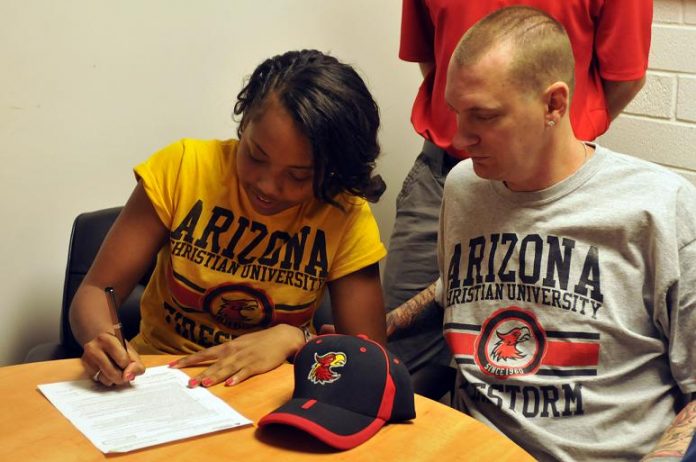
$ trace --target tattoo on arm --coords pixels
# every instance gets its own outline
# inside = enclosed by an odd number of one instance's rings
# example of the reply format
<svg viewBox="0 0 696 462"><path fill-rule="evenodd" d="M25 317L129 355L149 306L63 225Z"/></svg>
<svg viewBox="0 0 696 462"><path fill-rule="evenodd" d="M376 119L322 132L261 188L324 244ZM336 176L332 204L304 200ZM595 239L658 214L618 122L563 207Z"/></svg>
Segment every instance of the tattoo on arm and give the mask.
<svg viewBox="0 0 696 462"><path fill-rule="evenodd" d="M435 282L415 296L387 314L387 333L388 337L415 325L417 321L424 313L430 309L440 309L435 307L435 288L436 284Z"/></svg>
<svg viewBox="0 0 696 462"><path fill-rule="evenodd" d="M667 458L674 458L674 460L681 460L685 453L694 435L696 428L696 399L694 399L676 416L672 423L663 434L656 447L647 455L642 460L642 462L655 461L659 460L661 461L670 460Z"/></svg>

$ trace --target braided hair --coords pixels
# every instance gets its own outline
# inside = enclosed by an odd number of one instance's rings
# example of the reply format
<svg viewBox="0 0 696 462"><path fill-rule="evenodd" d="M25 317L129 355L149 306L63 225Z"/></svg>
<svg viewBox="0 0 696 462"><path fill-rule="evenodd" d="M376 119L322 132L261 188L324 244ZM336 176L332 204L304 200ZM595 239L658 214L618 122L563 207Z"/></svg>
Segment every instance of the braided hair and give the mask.
<svg viewBox="0 0 696 462"><path fill-rule="evenodd" d="M317 50L289 51L267 59L255 69L238 95L234 110L234 116L241 116L237 132L240 137L247 124L263 110L265 101L272 93L292 117L298 130L310 141L314 165L313 188L315 197L329 204L339 206L334 197L344 191L376 203L386 187L381 177L372 175L380 149L377 139L377 133L380 121L378 108L364 82L353 68Z"/></svg>

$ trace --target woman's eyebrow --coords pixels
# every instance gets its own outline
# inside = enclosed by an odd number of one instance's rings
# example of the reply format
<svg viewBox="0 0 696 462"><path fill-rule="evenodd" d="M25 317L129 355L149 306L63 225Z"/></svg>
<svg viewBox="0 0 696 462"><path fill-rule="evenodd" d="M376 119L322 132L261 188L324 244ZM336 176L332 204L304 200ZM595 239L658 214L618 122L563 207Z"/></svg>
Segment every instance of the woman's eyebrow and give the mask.
<svg viewBox="0 0 696 462"><path fill-rule="evenodd" d="M252 139L253 140L250 140L253 145L258 151L266 157L270 157L268 155L262 147Z"/></svg>
<svg viewBox="0 0 696 462"><path fill-rule="evenodd" d="M313 170L315 166L311 165L289 165L288 168L296 169L309 170ZM270 157L266 152L258 143L253 140L250 140L253 145L264 157L268 158Z"/></svg>

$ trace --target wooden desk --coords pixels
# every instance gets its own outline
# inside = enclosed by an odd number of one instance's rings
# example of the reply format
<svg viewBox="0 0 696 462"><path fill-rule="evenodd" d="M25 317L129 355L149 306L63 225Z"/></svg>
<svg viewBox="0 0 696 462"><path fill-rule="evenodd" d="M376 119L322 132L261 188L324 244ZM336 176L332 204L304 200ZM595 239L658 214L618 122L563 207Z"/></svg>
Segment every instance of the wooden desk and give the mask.
<svg viewBox="0 0 696 462"><path fill-rule="evenodd" d="M0 459L23 461L86 461L110 459L128 461L167 461L180 460L190 462L209 461L303 461L320 459L362 461L449 461L458 460L515 461L533 460L529 455L508 439L473 419L446 406L418 395L415 399L417 418L410 423L385 425L371 440L349 451L336 451L298 430L276 426L261 431L255 425L179 441L124 454L103 455L35 388L39 384L87 378L78 359L69 359L0 368L0 395L3 403L0 424ZM267 373L254 377L234 387L214 386L211 391L254 422L289 399L293 390L292 366L287 364ZM147 366L166 364L175 358L170 356L144 356L144 361ZM202 368L187 368L187 373L192 374Z"/></svg>

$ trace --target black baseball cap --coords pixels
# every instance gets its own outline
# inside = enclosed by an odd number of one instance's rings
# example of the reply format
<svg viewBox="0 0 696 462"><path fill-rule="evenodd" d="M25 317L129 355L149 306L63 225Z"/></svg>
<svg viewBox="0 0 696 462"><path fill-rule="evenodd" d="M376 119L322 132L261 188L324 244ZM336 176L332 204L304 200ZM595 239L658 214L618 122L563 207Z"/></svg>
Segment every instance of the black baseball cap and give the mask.
<svg viewBox="0 0 696 462"><path fill-rule="evenodd" d="M349 449L361 444L374 435L386 423L415 419L414 394L410 375L404 364L378 343L363 336L336 335L332 334L315 337L299 350L294 359L294 373L295 385L292 397L288 402L262 418L258 423L260 428L270 424L283 424L292 426L307 432L325 443L338 449Z"/></svg>

